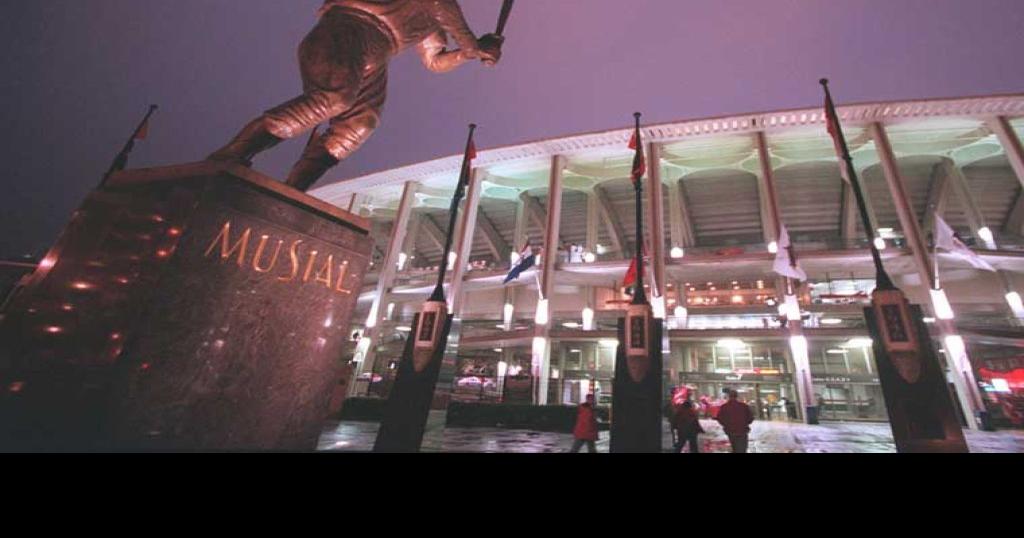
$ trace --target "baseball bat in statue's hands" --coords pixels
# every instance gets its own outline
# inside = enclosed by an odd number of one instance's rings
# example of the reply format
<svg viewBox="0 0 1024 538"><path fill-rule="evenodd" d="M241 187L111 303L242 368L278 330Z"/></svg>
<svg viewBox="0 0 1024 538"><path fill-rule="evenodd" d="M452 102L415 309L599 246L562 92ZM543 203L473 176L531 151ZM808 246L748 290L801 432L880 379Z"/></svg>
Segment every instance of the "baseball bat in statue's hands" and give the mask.
<svg viewBox="0 0 1024 538"><path fill-rule="evenodd" d="M504 33L515 0L504 0L499 17L496 31L492 34L487 34L479 39L479 45L483 55L482 61L487 65L492 66L496 64L500 60L502 52L501 50L505 40Z"/></svg>

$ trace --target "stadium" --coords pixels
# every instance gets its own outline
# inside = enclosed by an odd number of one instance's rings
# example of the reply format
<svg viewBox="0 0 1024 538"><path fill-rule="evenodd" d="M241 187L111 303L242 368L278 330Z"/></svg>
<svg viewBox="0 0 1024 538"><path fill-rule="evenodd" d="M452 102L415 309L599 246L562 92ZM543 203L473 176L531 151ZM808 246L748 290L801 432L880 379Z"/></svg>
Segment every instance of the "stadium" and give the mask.
<svg viewBox="0 0 1024 538"><path fill-rule="evenodd" d="M649 171L644 180L645 239L650 271L645 279L658 316L666 320L664 384L667 394L684 387L691 397L712 408L727 388L756 406L758 419L803 422L811 405L825 421L887 421L887 415L863 314L876 278L868 242L881 246L885 266L899 287L924 308L965 426L980 429L982 410L999 426L1024 427L1024 309L1019 292L1024 286L1024 94L843 105L838 109L878 237L864 236L851 187L844 181L821 107L680 121L642 127ZM452 400L571 406L593 390L601 403L610 402L616 345L616 323L629 299L623 284L637 242L628 127L480 150L455 232L454 256L442 260L451 197L460 173L461 154L332 183L311 194L373 221L373 266L363 284L347 353L358 375L348 395L385 399L415 313L429 295L440 264L450 263L449 301L456 318L457 361L449 368ZM788 328L778 319L785 310L786 279L773 271L783 225L807 279L791 290L799 301L800 323ZM934 247L935 230L946 222L970 250L954 252ZM538 255L534 267L503 283L528 246ZM801 375L810 376L811 386L800 387Z"/></svg>

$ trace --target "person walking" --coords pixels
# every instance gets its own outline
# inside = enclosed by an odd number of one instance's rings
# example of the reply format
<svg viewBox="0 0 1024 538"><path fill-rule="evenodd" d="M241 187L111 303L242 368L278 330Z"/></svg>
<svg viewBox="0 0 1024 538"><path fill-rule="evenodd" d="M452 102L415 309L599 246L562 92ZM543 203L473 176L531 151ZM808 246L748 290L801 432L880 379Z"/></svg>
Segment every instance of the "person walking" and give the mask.
<svg viewBox="0 0 1024 538"><path fill-rule="evenodd" d="M746 453L749 440L750 425L754 418L749 406L739 401L737 391L731 390L728 395L728 400L719 410L716 419L722 426L729 439L733 453Z"/></svg>
<svg viewBox="0 0 1024 538"><path fill-rule="evenodd" d="M595 402L595 395L592 393L586 396L585 402L580 404L578 407L576 424L573 430L574 440L570 453L578 453L585 442L588 448L588 453L597 453L596 442L598 439L598 428L594 406Z"/></svg>
<svg viewBox="0 0 1024 538"><path fill-rule="evenodd" d="M705 433L700 424L698 416L691 401L685 400L673 417L672 425L677 433L677 441L674 452L681 452L688 442L689 443L690 453L699 453L698 436L699 433Z"/></svg>

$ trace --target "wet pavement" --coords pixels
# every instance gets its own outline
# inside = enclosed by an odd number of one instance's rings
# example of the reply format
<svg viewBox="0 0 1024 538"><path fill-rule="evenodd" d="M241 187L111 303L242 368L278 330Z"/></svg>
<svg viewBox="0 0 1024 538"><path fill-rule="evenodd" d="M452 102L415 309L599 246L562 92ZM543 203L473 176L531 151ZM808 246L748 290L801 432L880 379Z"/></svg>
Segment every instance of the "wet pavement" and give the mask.
<svg viewBox="0 0 1024 538"><path fill-rule="evenodd" d="M753 453L896 453L889 425L882 423L827 423L813 425L757 421L752 426L749 451ZM573 442L572 434L493 428L443 428L443 415L433 415L423 443L422 452L491 453L567 453ZM371 451L379 424L371 422L336 422L328 425L321 436L318 450L328 452L362 452ZM971 452L988 453L1024 453L1024 430L1003 430L995 432L965 431ZM728 440L720 426L712 420L701 420L705 433L698 438L703 452L730 452ZM597 446L599 452L609 452L609 433L601 432ZM666 422L663 436L664 452L671 452L671 436Z"/></svg>

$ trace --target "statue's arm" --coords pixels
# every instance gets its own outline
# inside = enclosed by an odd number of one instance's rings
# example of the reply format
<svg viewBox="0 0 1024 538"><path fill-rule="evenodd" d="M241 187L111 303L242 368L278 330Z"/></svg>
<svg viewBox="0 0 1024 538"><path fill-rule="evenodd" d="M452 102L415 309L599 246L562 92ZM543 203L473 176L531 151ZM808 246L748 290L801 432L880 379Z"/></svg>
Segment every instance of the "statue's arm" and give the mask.
<svg viewBox="0 0 1024 538"><path fill-rule="evenodd" d="M434 7L434 16L443 30L453 39L460 49L470 53L474 53L479 50L478 40L470 28L457 1L458 0L432 0Z"/></svg>
<svg viewBox="0 0 1024 538"><path fill-rule="evenodd" d="M457 50L451 51L447 50L447 43L445 35L439 32L432 35L418 45L418 51L424 65L431 71L437 73L445 73L453 70L469 60L477 56L464 50Z"/></svg>

